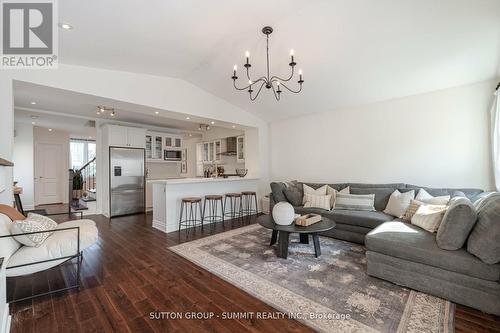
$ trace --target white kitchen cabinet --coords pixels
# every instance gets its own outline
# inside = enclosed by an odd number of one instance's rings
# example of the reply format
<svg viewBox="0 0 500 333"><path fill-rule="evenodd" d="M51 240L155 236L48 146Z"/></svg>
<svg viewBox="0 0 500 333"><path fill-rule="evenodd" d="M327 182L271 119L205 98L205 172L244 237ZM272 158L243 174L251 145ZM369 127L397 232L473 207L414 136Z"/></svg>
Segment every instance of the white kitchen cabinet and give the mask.
<svg viewBox="0 0 500 333"><path fill-rule="evenodd" d="M128 146L127 135L127 127L121 126L108 126L109 140L109 145L112 146L119 146L123 147Z"/></svg>
<svg viewBox="0 0 500 333"><path fill-rule="evenodd" d="M155 159L163 160L163 136L161 135L154 135L153 138L152 154L152 158Z"/></svg>
<svg viewBox="0 0 500 333"><path fill-rule="evenodd" d="M181 148L182 146L182 141L183 141L181 137L179 137L168 135L169 136L165 136L164 139L165 148Z"/></svg>
<svg viewBox="0 0 500 333"><path fill-rule="evenodd" d="M152 159L153 144L152 143L152 135L146 135L145 151L146 155L146 159Z"/></svg>
<svg viewBox="0 0 500 333"><path fill-rule="evenodd" d="M141 128L129 127L114 125L108 125L108 135L109 145L112 146L124 147L145 148L146 146L145 136L146 134L146 129Z"/></svg>
<svg viewBox="0 0 500 333"><path fill-rule="evenodd" d="M208 162L214 162L215 160L215 142L209 142L209 157Z"/></svg>
<svg viewBox="0 0 500 333"><path fill-rule="evenodd" d="M204 163L203 156L203 150L204 144L202 143L197 143L196 148L196 176L200 177L204 176L203 172L204 170L203 161Z"/></svg>
<svg viewBox="0 0 500 333"><path fill-rule="evenodd" d="M177 148L181 148L182 146L182 139L180 138L174 138L174 147Z"/></svg>
<svg viewBox="0 0 500 333"><path fill-rule="evenodd" d="M210 143L207 142L203 143L203 156L202 161L205 163L209 162L209 144Z"/></svg>
<svg viewBox="0 0 500 333"><path fill-rule="evenodd" d="M245 161L244 146L244 136L238 136L237 139L237 162L243 162Z"/></svg>
<svg viewBox="0 0 500 333"><path fill-rule="evenodd" d="M144 140L146 133L146 129L142 128L127 127L127 142L129 147L141 148L145 148L145 140Z"/></svg>
<svg viewBox="0 0 500 333"><path fill-rule="evenodd" d="M221 159L222 145L222 140L216 140L214 143L215 149L214 162L217 163L221 163Z"/></svg>

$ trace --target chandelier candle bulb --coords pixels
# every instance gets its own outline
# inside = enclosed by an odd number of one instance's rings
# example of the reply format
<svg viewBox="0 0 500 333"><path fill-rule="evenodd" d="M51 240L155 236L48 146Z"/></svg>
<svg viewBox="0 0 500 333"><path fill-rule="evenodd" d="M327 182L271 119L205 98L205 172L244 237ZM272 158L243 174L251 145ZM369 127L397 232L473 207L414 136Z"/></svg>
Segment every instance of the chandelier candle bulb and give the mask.
<svg viewBox="0 0 500 333"><path fill-rule="evenodd" d="M290 52L291 58L291 63L294 63L294 52L293 48Z"/></svg>
<svg viewBox="0 0 500 333"><path fill-rule="evenodd" d="M250 54L249 51L246 51L245 54L246 60L246 64L249 64L249 58Z"/></svg>

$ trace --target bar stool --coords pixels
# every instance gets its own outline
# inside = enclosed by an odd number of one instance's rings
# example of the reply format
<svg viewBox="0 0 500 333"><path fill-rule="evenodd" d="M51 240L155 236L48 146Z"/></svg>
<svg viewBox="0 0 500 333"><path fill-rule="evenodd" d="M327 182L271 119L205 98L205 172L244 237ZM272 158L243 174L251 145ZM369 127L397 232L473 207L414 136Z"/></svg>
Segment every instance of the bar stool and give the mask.
<svg viewBox="0 0 500 333"><path fill-rule="evenodd" d="M242 216L242 203L241 199L242 197L241 193L226 193L224 199L224 216L232 219L232 223L236 218L241 218ZM227 211L228 208L227 199L229 199L229 211Z"/></svg>
<svg viewBox="0 0 500 333"><path fill-rule="evenodd" d="M224 212L223 197L222 195L206 195L203 207L202 219L204 224L206 220L210 223L211 229L215 227L215 223L224 222L224 218L223 213Z"/></svg>
<svg viewBox="0 0 500 333"><path fill-rule="evenodd" d="M186 234L190 233L189 232L190 228L198 226L201 226L203 231L203 221L201 207L201 203L202 199L199 197L187 197L181 199L181 208L179 222L179 232L182 226L186 226ZM198 210L201 216L198 219ZM187 216L183 219L184 212Z"/></svg>
<svg viewBox="0 0 500 333"><path fill-rule="evenodd" d="M248 216L256 214L258 214L258 210L257 197L256 192L252 191L242 191L241 195L242 195L241 199L242 205L242 215L244 216Z"/></svg>

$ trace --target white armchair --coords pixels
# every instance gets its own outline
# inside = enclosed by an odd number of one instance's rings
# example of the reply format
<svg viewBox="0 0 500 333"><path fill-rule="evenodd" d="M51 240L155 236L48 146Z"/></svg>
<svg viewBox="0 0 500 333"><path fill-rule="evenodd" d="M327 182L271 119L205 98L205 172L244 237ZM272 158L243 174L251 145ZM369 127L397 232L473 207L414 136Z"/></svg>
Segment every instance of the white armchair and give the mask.
<svg viewBox="0 0 500 333"><path fill-rule="evenodd" d="M71 221L60 223L50 236L38 247L24 246L16 240L13 236L42 233L47 231L38 231L20 234L12 234L11 230L14 220L22 220L26 217L13 208L5 205L0 205L0 257L3 257L6 263L6 277L13 277L31 274L52 268L72 259L77 259L77 283L74 285L55 290L49 292L9 301L14 302L36 297L52 293L71 289L79 287L81 263L83 259L83 250L97 242L98 232L94 221L84 219Z"/></svg>

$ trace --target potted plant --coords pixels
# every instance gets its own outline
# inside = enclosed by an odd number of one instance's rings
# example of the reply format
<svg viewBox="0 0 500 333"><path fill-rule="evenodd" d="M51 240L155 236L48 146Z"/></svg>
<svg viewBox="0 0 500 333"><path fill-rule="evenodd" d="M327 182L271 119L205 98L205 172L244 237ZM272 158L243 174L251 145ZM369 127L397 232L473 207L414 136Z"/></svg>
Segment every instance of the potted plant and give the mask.
<svg viewBox="0 0 500 333"><path fill-rule="evenodd" d="M77 199L76 200L80 199L80 198L82 194L83 184L83 177L80 171L79 170L75 170L74 172L73 179L73 199Z"/></svg>

